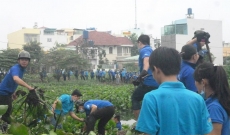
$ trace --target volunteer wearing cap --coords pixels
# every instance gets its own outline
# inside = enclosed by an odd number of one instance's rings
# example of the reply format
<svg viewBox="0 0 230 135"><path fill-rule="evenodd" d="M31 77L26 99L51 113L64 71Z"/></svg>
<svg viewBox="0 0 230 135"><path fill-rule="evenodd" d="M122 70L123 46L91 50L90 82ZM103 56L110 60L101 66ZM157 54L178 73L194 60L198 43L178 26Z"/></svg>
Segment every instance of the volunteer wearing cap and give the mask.
<svg viewBox="0 0 230 135"><path fill-rule="evenodd" d="M195 85L195 81L193 75L195 70L196 64L199 58L199 56L197 52L195 47L190 45L185 45L184 47L183 45L180 55L181 55L183 62L182 60L181 68L180 72L178 76L178 80L182 82L185 86L188 89L192 91L197 92L197 89Z"/></svg>
<svg viewBox="0 0 230 135"><path fill-rule="evenodd" d="M150 91L158 88L158 85L154 78L153 79L152 73L149 67L149 58L153 50L152 49L150 46L150 39L148 35L140 35L138 39L139 57L139 64L140 74L137 80L133 81L134 86L138 86L133 93L131 98L132 102L132 107L134 115L137 121L140 111L141 107L141 103L140 102L142 101L145 94Z"/></svg>
<svg viewBox="0 0 230 135"><path fill-rule="evenodd" d="M0 105L8 105L8 108L5 114L4 115L3 114L1 119L9 124L10 122L10 116L12 109L12 98L15 99L16 99L15 89L16 90L18 86L19 85L20 85L27 88L29 90L34 90L34 88L30 86L25 82L22 80L24 72L30 61L30 53L26 51L23 51L18 54L18 64L15 65L10 68L0 85Z"/></svg>

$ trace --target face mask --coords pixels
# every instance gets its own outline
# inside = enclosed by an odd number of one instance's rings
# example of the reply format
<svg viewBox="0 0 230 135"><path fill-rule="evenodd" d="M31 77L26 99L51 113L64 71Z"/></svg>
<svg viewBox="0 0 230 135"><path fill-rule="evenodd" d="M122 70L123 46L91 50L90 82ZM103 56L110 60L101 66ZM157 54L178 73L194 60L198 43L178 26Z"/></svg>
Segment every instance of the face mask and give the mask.
<svg viewBox="0 0 230 135"><path fill-rule="evenodd" d="M81 113L84 113L85 112L84 109L77 110Z"/></svg>
<svg viewBox="0 0 230 135"><path fill-rule="evenodd" d="M202 90L200 94L204 99L206 99L205 94L206 93Z"/></svg>
<svg viewBox="0 0 230 135"><path fill-rule="evenodd" d="M201 89L201 91L200 95L205 99L206 99L205 92L205 86L202 91Z"/></svg>

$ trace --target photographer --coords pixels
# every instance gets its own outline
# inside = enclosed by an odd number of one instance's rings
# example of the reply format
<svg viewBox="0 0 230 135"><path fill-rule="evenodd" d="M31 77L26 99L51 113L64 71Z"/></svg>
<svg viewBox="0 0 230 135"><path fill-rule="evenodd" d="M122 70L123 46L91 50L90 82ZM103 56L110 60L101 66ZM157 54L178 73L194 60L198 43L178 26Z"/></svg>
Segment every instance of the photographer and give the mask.
<svg viewBox="0 0 230 135"><path fill-rule="evenodd" d="M210 52L209 49L209 48L208 44L210 43L209 38L210 38L210 34L207 32L199 30L198 30L194 32L194 37L192 38L193 39L187 42L187 45L192 45L196 48L199 55L199 59L197 63L197 66L199 63L203 63L203 59L206 54ZM205 45L206 45L206 48L207 50L201 48ZM210 62L212 62L210 54L209 55Z"/></svg>

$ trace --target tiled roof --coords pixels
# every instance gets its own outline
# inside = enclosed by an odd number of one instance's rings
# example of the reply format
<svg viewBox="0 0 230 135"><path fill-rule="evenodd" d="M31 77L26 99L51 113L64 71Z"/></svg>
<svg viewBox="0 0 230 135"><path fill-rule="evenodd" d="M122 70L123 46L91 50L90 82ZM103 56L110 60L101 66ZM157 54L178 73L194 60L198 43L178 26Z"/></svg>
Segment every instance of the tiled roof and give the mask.
<svg viewBox="0 0 230 135"><path fill-rule="evenodd" d="M88 38L89 36L88 40L92 40L94 41L94 45L99 45L97 46L104 45L133 45L131 41L132 40L130 40L126 37L117 37L110 34L106 32L90 31L88 33ZM79 37L73 41L69 43L69 46L75 45L74 46L78 45L82 42L83 36L81 36Z"/></svg>

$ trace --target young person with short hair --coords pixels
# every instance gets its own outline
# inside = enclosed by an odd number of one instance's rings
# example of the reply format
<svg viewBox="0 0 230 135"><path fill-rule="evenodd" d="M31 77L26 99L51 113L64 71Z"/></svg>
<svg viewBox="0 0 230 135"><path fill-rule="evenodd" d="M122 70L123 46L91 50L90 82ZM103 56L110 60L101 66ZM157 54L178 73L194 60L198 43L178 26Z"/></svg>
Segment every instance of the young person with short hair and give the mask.
<svg viewBox="0 0 230 135"><path fill-rule="evenodd" d="M208 111L206 107L205 103L203 99L200 95L185 88L184 84L177 80L177 76L180 70L181 62L181 58L179 54L175 49L164 47L160 47L155 50L151 53L149 60L149 65L152 71L153 76L158 83L160 84L159 88L146 94L145 94L142 105L139 118L138 119L136 127L136 130L152 135L186 135L207 134L212 131L212 126Z"/></svg>

